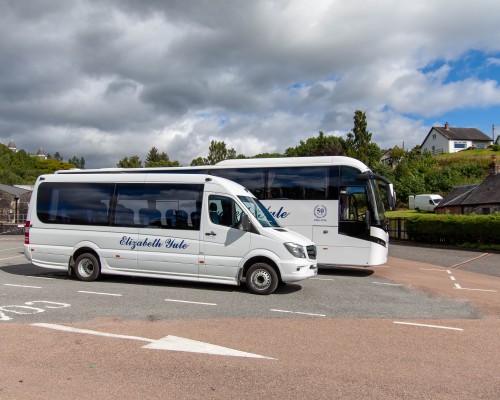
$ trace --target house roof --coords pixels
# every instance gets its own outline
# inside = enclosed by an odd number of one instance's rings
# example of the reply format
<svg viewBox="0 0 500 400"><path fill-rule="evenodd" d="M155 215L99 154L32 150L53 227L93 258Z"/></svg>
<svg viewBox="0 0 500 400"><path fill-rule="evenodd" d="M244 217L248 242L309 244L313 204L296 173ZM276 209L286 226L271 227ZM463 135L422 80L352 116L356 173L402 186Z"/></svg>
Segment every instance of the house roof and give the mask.
<svg viewBox="0 0 500 400"><path fill-rule="evenodd" d="M2 191L11 194L15 196L20 196L23 194L30 192L30 190L20 188L3 184L0 184L0 191Z"/></svg>
<svg viewBox="0 0 500 400"><path fill-rule="evenodd" d="M444 197L436 208L442 208L450 206L469 206L485 204L500 203L500 174L490 174L479 184L466 185L454 187L448 195Z"/></svg>
<svg viewBox="0 0 500 400"><path fill-rule="evenodd" d="M458 128L446 126L442 127L432 127L422 143L422 147L426 141L429 136L434 129L441 134L449 140L463 140L476 141L492 142L492 138L481 131L475 128Z"/></svg>
<svg viewBox="0 0 500 400"><path fill-rule="evenodd" d="M500 203L500 174L489 174L482 183L478 185L476 189L472 191L470 195L461 203L464 205L474 205L483 204Z"/></svg>
<svg viewBox="0 0 500 400"><path fill-rule="evenodd" d="M470 184L468 185L456 186L441 200L439 204L436 208L441 208L449 206L454 206L461 205L466 198L476 189L479 184Z"/></svg>

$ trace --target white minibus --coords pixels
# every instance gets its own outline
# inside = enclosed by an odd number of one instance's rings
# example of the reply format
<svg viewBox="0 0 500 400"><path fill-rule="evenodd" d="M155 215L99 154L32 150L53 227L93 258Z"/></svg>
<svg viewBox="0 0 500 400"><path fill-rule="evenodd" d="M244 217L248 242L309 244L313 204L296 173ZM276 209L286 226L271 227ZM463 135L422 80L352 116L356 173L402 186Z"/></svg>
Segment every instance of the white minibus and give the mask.
<svg viewBox="0 0 500 400"><path fill-rule="evenodd" d="M317 274L316 247L311 240L279 225L276 220L254 195L238 184L223 178L205 175L143 173L139 174L68 174L43 175L38 178L32 195L26 224L24 254L35 266L72 271L81 281L93 281L103 274L166 278L170 279L238 285L243 281L253 294L269 294L274 292L278 284L304 280Z"/></svg>
<svg viewBox="0 0 500 400"><path fill-rule="evenodd" d="M328 265L375 266L386 263L388 255L389 239L384 203L392 209L395 204L395 194L393 184L386 178L376 175L363 163L353 158L340 156L320 156L313 157L263 158L226 160L216 165L196 167L155 168L76 170L58 171L62 174L125 173L175 173L208 174L225 178L241 184L256 196L280 224L301 234L310 239L316 244L318 252L317 261L320 267Z"/></svg>

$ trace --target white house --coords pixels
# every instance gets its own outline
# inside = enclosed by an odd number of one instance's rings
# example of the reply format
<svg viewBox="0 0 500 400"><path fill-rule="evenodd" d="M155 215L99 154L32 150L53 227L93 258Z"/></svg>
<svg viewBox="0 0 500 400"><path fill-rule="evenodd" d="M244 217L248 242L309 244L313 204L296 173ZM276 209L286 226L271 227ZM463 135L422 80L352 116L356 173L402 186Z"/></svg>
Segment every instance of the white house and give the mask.
<svg viewBox="0 0 500 400"><path fill-rule="evenodd" d="M444 127L432 127L421 146L422 151L428 151L433 154L446 153L454 153L469 148L487 148L488 146L494 144L492 138L475 128L460 128L450 127L447 122Z"/></svg>

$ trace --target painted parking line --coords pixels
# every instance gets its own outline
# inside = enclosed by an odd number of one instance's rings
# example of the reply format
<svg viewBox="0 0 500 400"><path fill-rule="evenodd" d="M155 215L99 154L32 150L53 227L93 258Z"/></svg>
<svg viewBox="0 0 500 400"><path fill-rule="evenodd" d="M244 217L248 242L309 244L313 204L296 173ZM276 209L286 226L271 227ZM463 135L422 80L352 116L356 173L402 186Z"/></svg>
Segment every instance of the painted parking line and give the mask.
<svg viewBox="0 0 500 400"><path fill-rule="evenodd" d="M79 293L92 294L100 295L111 296L121 297L122 295L123 294L109 293L98 292L88 291L78 291Z"/></svg>
<svg viewBox="0 0 500 400"><path fill-rule="evenodd" d="M11 259L25 257L24 255L19 255L15 256L2 258L0 258L0 261L8 260Z"/></svg>
<svg viewBox="0 0 500 400"><path fill-rule="evenodd" d="M215 303L197 302L193 301L189 301L172 299L165 299L165 301L169 302L184 303L191 304L202 305L217 306L217 304Z"/></svg>
<svg viewBox="0 0 500 400"><path fill-rule="evenodd" d="M462 328L458 328L445 326L436 325L422 324L417 323L403 322L395 321L392 323L400 325L407 325L412 326L423 327L439 329L451 330L458 331L463 331L463 329Z"/></svg>
<svg viewBox="0 0 500 400"><path fill-rule="evenodd" d="M475 291L488 292L492 292L496 293L497 292L496 290L484 289L465 288L462 287L457 283L455 285L456 289L464 290L469 291Z"/></svg>
<svg viewBox="0 0 500 400"><path fill-rule="evenodd" d="M334 281L334 279L330 278L309 278L310 280L314 280L329 281Z"/></svg>
<svg viewBox="0 0 500 400"><path fill-rule="evenodd" d="M11 248L5 249L0 250L0 252L2 252L14 250L23 251L23 248L18 248L19 247L15 248Z"/></svg>
<svg viewBox="0 0 500 400"><path fill-rule="evenodd" d="M190 339L183 338L170 335L160 339L152 339L135 336L115 334L85 329L75 328L61 325L42 323L36 323L31 325L34 326L72 333L85 334L111 338L140 341L149 343L141 348L148 349L165 350L206 354L228 356L276 360L273 358L256 354L244 352L224 347Z"/></svg>
<svg viewBox="0 0 500 400"><path fill-rule="evenodd" d="M480 289L464 288L458 283L454 283L454 285L455 289L471 291L492 292L496 293L497 291L496 290L484 289ZM453 276L451 270L431 269L426 269L420 268L421 270L447 272L450 276L449 275L450 279L452 282L457 282L456 278ZM463 263L458 264L457 265L450 268L455 268L455 267L466 263L492 254L488 253L481 254L482 255L467 261Z"/></svg>
<svg viewBox="0 0 500 400"><path fill-rule="evenodd" d="M404 286L404 284L389 283L381 282L371 282L374 284L384 285L393 286Z"/></svg>
<svg viewBox="0 0 500 400"><path fill-rule="evenodd" d="M311 316L326 317L326 315L324 314L319 314L302 312L292 311L275 309L271 309L270 311L283 313L287 313L303 315Z"/></svg>
<svg viewBox="0 0 500 400"><path fill-rule="evenodd" d="M15 287L27 288L42 289L42 287L36 286L23 285L13 284L4 284L4 286Z"/></svg>

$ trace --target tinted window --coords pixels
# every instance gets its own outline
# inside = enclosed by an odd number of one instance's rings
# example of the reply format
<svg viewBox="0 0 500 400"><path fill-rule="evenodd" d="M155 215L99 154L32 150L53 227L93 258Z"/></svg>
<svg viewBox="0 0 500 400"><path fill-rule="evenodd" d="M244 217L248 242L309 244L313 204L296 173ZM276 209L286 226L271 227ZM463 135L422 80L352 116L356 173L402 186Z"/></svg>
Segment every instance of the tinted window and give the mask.
<svg viewBox="0 0 500 400"><path fill-rule="evenodd" d="M109 225L109 206L113 192L114 184L104 183L85 184L77 183L55 183L47 182L40 185L38 189L37 202L37 214L39 219L45 223L56 223L86 225Z"/></svg>
<svg viewBox="0 0 500 400"><path fill-rule="evenodd" d="M233 181L238 183L248 189L255 196L260 199L264 199L265 187L265 169L238 168L236 169L215 169L211 171L211 175L222 177Z"/></svg>
<svg viewBox="0 0 500 400"><path fill-rule="evenodd" d="M190 229L199 230L203 192L203 185L191 184L117 184L116 195L116 204L113 224L121 226L136 226L152 228L181 229Z"/></svg>
<svg viewBox="0 0 500 400"><path fill-rule="evenodd" d="M230 198L225 196L211 195L209 198L209 217L211 222L215 224L230 227L237 228L239 225L242 213L242 210L234 200Z"/></svg>
<svg viewBox="0 0 500 400"><path fill-rule="evenodd" d="M266 199L284 199L307 200L338 199L338 167L292 167L288 168L273 168L268 170L268 182L266 194Z"/></svg>
<svg viewBox="0 0 500 400"><path fill-rule="evenodd" d="M341 166L340 169L340 182L342 186L347 185L363 185L363 181L361 181L355 178L361 173L358 169L351 167L345 166Z"/></svg>

